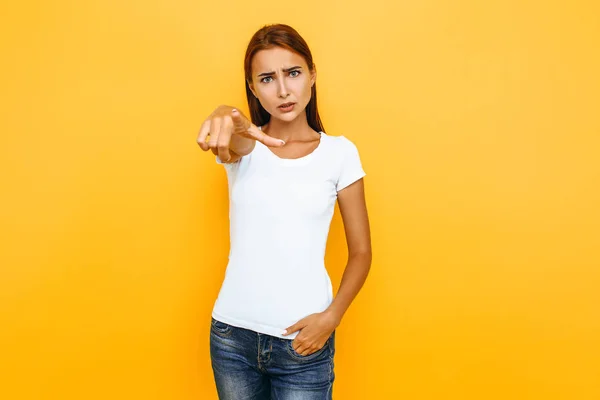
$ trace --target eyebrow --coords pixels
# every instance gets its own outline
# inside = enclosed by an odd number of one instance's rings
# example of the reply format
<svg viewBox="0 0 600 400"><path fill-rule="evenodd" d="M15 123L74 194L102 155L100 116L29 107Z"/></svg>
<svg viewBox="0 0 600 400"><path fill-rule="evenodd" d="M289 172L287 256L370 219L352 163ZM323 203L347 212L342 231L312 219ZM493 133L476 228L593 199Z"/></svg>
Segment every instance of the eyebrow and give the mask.
<svg viewBox="0 0 600 400"><path fill-rule="evenodd" d="M282 69L282 71L287 72L289 72L295 69L300 69L303 67L299 66L292 66L294 67L286 68ZM258 73L257 77L268 76L275 75L275 72L267 72L259 74Z"/></svg>

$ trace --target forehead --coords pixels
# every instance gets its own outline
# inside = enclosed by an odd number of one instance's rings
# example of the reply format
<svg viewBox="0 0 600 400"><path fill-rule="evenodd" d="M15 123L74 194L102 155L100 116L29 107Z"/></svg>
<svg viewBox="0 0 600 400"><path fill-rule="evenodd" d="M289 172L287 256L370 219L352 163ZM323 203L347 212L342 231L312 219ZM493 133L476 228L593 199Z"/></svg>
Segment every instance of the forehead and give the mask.
<svg viewBox="0 0 600 400"><path fill-rule="evenodd" d="M294 66L301 66L305 68L307 67L305 60L301 55L287 49L278 47L262 50L255 54L252 60L251 66L254 74L265 72L277 71L284 68L288 68Z"/></svg>

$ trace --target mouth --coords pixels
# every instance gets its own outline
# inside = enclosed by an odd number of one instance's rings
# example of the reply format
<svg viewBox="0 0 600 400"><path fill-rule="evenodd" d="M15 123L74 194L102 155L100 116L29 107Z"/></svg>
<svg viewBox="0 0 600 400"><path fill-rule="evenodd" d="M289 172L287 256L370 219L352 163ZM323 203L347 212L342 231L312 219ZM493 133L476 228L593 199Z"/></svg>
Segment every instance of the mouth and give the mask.
<svg viewBox="0 0 600 400"><path fill-rule="evenodd" d="M291 111L294 107L295 103L291 102L287 103L285 103L278 106L279 109L283 111Z"/></svg>

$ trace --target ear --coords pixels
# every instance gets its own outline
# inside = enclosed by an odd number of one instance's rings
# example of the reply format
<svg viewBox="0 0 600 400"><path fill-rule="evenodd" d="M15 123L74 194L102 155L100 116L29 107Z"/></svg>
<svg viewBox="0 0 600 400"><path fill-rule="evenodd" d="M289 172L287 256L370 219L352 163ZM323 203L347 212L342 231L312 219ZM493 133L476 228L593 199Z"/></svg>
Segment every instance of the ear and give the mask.
<svg viewBox="0 0 600 400"><path fill-rule="evenodd" d="M311 87L315 85L317 75L316 66L317 65L313 64L313 68L311 72Z"/></svg>
<svg viewBox="0 0 600 400"><path fill-rule="evenodd" d="M254 89L253 83L248 81L247 82L248 86L255 97L258 98Z"/></svg>

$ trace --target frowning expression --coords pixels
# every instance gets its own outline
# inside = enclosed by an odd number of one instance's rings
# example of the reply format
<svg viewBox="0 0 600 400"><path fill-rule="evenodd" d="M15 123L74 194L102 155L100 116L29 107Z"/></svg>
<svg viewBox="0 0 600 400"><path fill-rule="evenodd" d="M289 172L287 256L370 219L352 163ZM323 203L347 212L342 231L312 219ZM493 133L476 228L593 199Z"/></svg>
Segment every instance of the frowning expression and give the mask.
<svg viewBox="0 0 600 400"><path fill-rule="evenodd" d="M252 82L248 82L251 90L268 113L273 117L287 121L293 121L298 115L305 114L305 109L311 98L311 89L316 80L316 71L310 71L305 60L301 55L281 47L275 47L263 50L256 53L251 61Z"/></svg>

